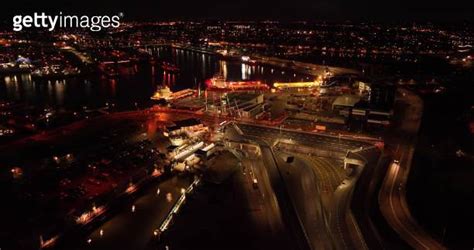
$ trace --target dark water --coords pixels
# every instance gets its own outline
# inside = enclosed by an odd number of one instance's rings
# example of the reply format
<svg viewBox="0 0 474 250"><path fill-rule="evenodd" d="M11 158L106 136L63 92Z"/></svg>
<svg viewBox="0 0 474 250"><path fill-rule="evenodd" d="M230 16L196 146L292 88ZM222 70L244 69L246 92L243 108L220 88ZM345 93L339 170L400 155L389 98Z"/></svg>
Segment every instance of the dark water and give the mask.
<svg viewBox="0 0 474 250"><path fill-rule="evenodd" d="M260 80L268 84L278 81L285 81L306 80L308 76L303 75L287 70L275 68L263 65L247 65L237 61L219 60L218 56L167 47L157 47L148 50L151 54L157 55L158 59L176 64L180 69L179 73L175 73L163 71L158 63L154 64L145 63L129 66L119 66L120 77L110 78L98 75L57 80L34 80L27 74L4 76L0 77L0 100L16 101L33 105L60 108L75 108L84 106L93 107L103 107L107 102L114 103L123 108L131 108L136 103L145 107L150 104L149 98L159 86L166 85L173 91L188 88L204 88L204 81L219 73L229 80Z"/></svg>

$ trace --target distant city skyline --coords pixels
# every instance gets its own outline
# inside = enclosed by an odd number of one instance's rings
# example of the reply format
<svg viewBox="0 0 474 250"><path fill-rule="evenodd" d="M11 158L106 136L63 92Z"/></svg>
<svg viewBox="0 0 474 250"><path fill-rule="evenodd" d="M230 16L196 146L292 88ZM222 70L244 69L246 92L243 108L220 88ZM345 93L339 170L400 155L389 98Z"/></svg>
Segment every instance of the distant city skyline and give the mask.
<svg viewBox="0 0 474 250"><path fill-rule="evenodd" d="M187 1L162 1L140 0L121 2L111 0L97 1L88 0L78 1L67 0L63 1L48 1L20 0L13 5L2 6L2 21L9 21L14 14L36 11L51 12L58 11L69 12L73 14L98 14L118 12L124 12L126 20L158 20L181 19L236 19L259 20L265 19L288 20L316 20L339 21L351 20L358 21L385 21L389 22L408 21L444 21L448 22L457 21L473 21L473 9L467 0L455 0L441 3L426 0L416 1L403 0L399 1L376 1L372 0L356 1L304 0L284 1L280 0L274 1L267 0L257 1L244 0L238 1L219 1L215 0Z"/></svg>

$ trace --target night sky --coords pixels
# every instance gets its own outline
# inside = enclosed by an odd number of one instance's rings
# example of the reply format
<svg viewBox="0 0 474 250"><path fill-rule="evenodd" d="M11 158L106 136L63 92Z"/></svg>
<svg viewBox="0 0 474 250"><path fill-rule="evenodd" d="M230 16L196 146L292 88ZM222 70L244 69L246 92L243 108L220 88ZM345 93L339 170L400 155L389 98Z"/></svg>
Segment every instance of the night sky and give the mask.
<svg viewBox="0 0 474 250"><path fill-rule="evenodd" d="M312 20L343 21L348 20L389 21L454 21L467 20L472 22L474 18L474 9L470 0L453 0L440 2L435 0L306 0L238 0L233 1L215 0L197 0L193 1L175 0L68 0L61 1L33 0L9 0L2 3L0 12L5 19L10 20L13 15L23 12L42 11L52 14L56 11L62 11L72 14L104 14L118 12L123 12L127 20L145 20L156 19L160 20L173 19L241 19Z"/></svg>

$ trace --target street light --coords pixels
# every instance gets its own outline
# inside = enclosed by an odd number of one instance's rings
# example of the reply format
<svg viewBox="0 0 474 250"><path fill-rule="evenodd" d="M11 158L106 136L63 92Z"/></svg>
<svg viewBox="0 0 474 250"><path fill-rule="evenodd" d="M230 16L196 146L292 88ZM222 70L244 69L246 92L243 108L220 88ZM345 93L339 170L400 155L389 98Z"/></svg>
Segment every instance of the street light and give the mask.
<svg viewBox="0 0 474 250"><path fill-rule="evenodd" d="M168 192L166 195L166 198L168 202L171 202L173 198L172 199L172 194Z"/></svg>

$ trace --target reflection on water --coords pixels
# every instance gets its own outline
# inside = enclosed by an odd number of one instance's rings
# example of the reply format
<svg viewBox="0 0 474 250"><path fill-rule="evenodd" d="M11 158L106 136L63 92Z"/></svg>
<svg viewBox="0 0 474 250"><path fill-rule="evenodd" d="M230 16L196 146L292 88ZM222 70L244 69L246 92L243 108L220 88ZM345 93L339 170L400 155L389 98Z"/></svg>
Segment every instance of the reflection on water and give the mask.
<svg viewBox="0 0 474 250"><path fill-rule="evenodd" d="M120 75L117 79L95 76L81 77L58 80L35 80L28 74L23 74L0 77L0 100L10 100L24 102L34 105L73 108L85 106L94 107L102 106L107 102L115 103L124 108L133 107L135 102L145 105L150 103L149 98L159 86L165 85L174 91L186 88L196 88L205 86L204 81L218 74L229 80L259 80L270 85L276 81L293 81L307 80L308 76L297 74L293 72L287 73L280 69L262 65L249 65L236 61L220 60L214 55L167 47L154 47L147 50L157 57L159 61L165 61L175 64L180 68L179 72L168 72L163 70L159 63L153 64L140 64L132 66L120 66L119 71Z"/></svg>

